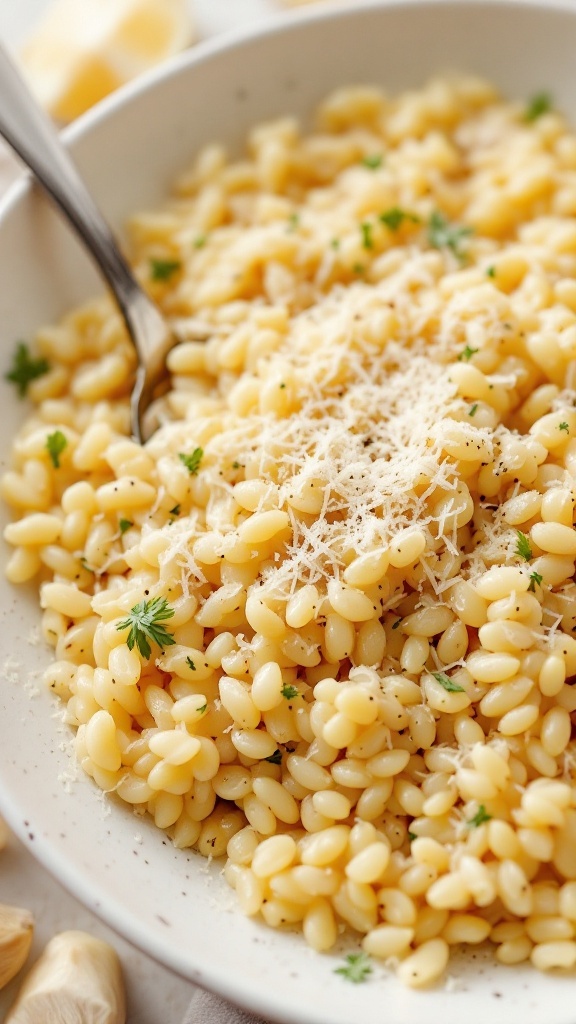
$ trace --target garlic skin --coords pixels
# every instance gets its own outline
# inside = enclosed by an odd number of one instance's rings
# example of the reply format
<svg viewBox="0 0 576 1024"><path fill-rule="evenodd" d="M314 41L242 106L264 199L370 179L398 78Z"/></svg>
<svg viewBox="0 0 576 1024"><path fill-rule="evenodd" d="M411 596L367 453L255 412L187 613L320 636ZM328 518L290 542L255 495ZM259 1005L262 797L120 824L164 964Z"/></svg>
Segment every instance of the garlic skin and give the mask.
<svg viewBox="0 0 576 1024"><path fill-rule="evenodd" d="M0 904L0 989L4 988L20 970L28 957L34 933L34 920L29 911L16 907Z"/></svg>
<svg viewBox="0 0 576 1024"><path fill-rule="evenodd" d="M82 931L67 931L57 935L50 940L39 959L25 978L17 997L3 1024L78 1024L126 1024L125 995L120 962L116 951L106 943Z"/></svg>

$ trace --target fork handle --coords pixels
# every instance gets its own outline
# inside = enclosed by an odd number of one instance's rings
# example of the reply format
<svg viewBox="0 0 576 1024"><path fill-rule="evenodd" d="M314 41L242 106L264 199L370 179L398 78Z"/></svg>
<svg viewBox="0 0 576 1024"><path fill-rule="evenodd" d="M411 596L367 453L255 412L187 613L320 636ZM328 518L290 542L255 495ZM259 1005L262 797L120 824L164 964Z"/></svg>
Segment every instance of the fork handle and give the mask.
<svg viewBox="0 0 576 1024"><path fill-rule="evenodd" d="M141 290L119 249L111 230L90 194L52 124L31 94L25 81L4 49L0 45L0 133L32 172L42 187L65 215L93 257L116 297L122 313L130 329L130 304ZM139 352L140 357L144 359L145 353Z"/></svg>

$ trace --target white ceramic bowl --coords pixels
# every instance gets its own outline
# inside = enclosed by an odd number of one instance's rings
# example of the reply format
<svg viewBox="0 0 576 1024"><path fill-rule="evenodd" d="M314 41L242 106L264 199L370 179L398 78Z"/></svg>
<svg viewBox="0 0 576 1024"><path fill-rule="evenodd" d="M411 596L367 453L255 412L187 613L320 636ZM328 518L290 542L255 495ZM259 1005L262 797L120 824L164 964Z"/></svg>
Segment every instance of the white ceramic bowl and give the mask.
<svg viewBox="0 0 576 1024"><path fill-rule="evenodd" d="M101 796L86 778L69 781L68 737L47 694L31 688L50 656L44 645L29 642L39 618L35 593L0 584L0 807L10 823L39 859L82 901L135 944L179 973L274 1020L312 1024L349 1024L366 1021L486 1024L514 1020L529 1024L573 1024L572 981L562 976L542 976L527 968L497 968L488 952L458 960L450 968L455 983L424 993L403 990L392 975L378 968L367 985L349 985L333 971L352 939L331 956L312 955L299 935L274 932L240 914L216 864L209 869L201 857L176 850L151 824ZM506 93L521 98L546 88L576 123L576 6L569 1L392 0L382 4L362 4L285 19L259 34L246 34L201 47L101 105L66 136L79 164L110 220L118 227L130 212L155 204L201 144L218 138L237 148L251 124L281 113L303 113L335 85L362 82L383 83L390 91L418 85L431 73L452 70L476 72L492 79ZM13 344L102 287L85 256L44 200L28 187L17 187L2 209L0 227L0 363L7 366ZM1 463L7 464L10 439L24 413L12 390L1 382L2 419Z"/></svg>

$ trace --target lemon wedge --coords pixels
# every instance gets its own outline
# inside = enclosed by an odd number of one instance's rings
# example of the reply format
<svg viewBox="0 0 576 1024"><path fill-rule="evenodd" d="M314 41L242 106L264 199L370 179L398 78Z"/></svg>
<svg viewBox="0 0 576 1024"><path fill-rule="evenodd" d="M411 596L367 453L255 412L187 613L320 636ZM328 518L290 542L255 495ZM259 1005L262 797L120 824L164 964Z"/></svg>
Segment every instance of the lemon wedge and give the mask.
<svg viewBox="0 0 576 1024"><path fill-rule="evenodd" d="M34 92L47 111L58 121L70 121L122 84L189 45L194 40L194 29L189 0L53 0L41 22L21 51L23 69Z"/></svg>

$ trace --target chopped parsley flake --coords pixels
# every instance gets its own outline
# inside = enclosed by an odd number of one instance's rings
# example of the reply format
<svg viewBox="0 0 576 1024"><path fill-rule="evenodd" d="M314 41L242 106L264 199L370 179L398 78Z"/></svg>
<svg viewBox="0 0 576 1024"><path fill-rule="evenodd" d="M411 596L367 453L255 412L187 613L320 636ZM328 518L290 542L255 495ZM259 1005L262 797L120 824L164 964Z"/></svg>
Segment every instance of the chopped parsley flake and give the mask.
<svg viewBox="0 0 576 1024"><path fill-rule="evenodd" d="M567 422L563 421L558 425L558 429L562 431L569 432L569 425Z"/></svg>
<svg viewBox="0 0 576 1024"><path fill-rule="evenodd" d="M345 964L340 967L335 969L334 973L339 974L347 980L356 984L365 982L372 971L372 967L368 956L364 951L357 954L348 954L345 958Z"/></svg>
<svg viewBox="0 0 576 1024"><path fill-rule="evenodd" d="M150 275L153 281L166 281L170 279L174 273L181 269L181 262L177 260L167 260L155 258L150 258Z"/></svg>
<svg viewBox="0 0 576 1024"><path fill-rule="evenodd" d="M399 627L402 621L402 618L398 618L392 625L392 629L395 630Z"/></svg>
<svg viewBox="0 0 576 1024"><path fill-rule="evenodd" d="M288 225L287 229L289 232L294 231L298 228L300 221L299 214L295 212L290 214L288 221Z"/></svg>
<svg viewBox="0 0 576 1024"><path fill-rule="evenodd" d="M299 694L299 690L295 687L289 684L286 684L282 687L281 692L282 696L287 699L291 699L297 697Z"/></svg>
<svg viewBox="0 0 576 1024"><path fill-rule="evenodd" d="M365 272L365 268L363 264L359 263L355 263L352 267L352 271L356 274L360 275L364 273Z"/></svg>
<svg viewBox="0 0 576 1024"><path fill-rule="evenodd" d="M206 244L207 240L207 235L200 235L195 238L193 245L194 245L194 248L199 249L203 248Z"/></svg>
<svg viewBox="0 0 576 1024"><path fill-rule="evenodd" d="M169 514L175 516L179 516L181 511L181 506L180 504L176 504L173 508L169 510Z"/></svg>
<svg viewBox="0 0 576 1024"><path fill-rule="evenodd" d="M196 667L194 663L191 658L188 655L186 658L186 662L188 666L192 671L196 671Z"/></svg>
<svg viewBox="0 0 576 1024"><path fill-rule="evenodd" d="M472 234L472 228L450 224L440 211L435 211L431 214L428 224L428 241L431 246L438 249L448 249L461 261L465 255L462 246L466 238Z"/></svg>
<svg viewBox="0 0 576 1024"><path fill-rule="evenodd" d="M235 471L236 470L240 469L240 464L237 460L232 463L232 467Z"/></svg>
<svg viewBox="0 0 576 1024"><path fill-rule="evenodd" d="M18 342L13 358L12 367L5 375L5 379L16 385L18 396L22 398L26 395L30 382L49 372L50 367L48 361L42 357L35 359L31 357L27 345L23 342Z"/></svg>
<svg viewBox="0 0 576 1024"><path fill-rule="evenodd" d="M365 167L371 170L376 170L381 167L383 162L383 158L382 154L373 153L373 154L365 155L362 159L361 164Z"/></svg>
<svg viewBox="0 0 576 1024"><path fill-rule="evenodd" d="M80 559L80 562L82 566L82 568L89 572L93 574L95 573L95 571L87 562L86 558L83 555Z"/></svg>
<svg viewBox="0 0 576 1024"><path fill-rule="evenodd" d="M204 704L197 709L199 713L203 714L206 712L207 708L207 703Z"/></svg>
<svg viewBox="0 0 576 1024"><path fill-rule="evenodd" d="M161 649L176 643L173 636L161 623L173 617L174 609L168 605L166 598L157 597L149 601L143 601L133 606L126 620L119 623L116 628L119 632L129 627L130 631L127 640L127 645L130 651L136 646L142 656L147 659L151 653L150 640Z"/></svg>
<svg viewBox="0 0 576 1024"><path fill-rule="evenodd" d="M179 453L178 456L180 460L188 470L191 475L197 475L204 453L202 447L196 447L191 454Z"/></svg>
<svg viewBox="0 0 576 1024"><path fill-rule="evenodd" d="M470 408L468 411L468 416L472 418L475 414L478 408L478 403L474 403Z"/></svg>
<svg viewBox="0 0 576 1024"><path fill-rule="evenodd" d="M529 561L533 556L532 550L527 536L519 530L516 531L517 536L516 555L526 561Z"/></svg>
<svg viewBox="0 0 576 1024"><path fill-rule="evenodd" d="M491 265L486 270L486 275L491 278L495 278L496 274L496 270L495 266Z"/></svg>
<svg viewBox="0 0 576 1024"><path fill-rule="evenodd" d="M281 765L282 761L282 754L280 750L276 749L273 754L263 760L269 763L277 765Z"/></svg>
<svg viewBox="0 0 576 1024"><path fill-rule="evenodd" d="M133 522L125 518L121 518L119 522L119 526L120 534L122 535L129 529L134 525Z"/></svg>
<svg viewBox="0 0 576 1024"><path fill-rule="evenodd" d="M333 238L330 243L331 249L332 247L335 251L339 248L340 244L340 240L337 238Z"/></svg>
<svg viewBox="0 0 576 1024"><path fill-rule="evenodd" d="M420 223L420 218L415 215L404 210L398 207L393 207L379 214L379 220L388 227L391 231L397 231L405 221L409 221L413 223Z"/></svg>
<svg viewBox="0 0 576 1024"><path fill-rule="evenodd" d="M279 388L281 389L285 389L286 387L286 383L283 382L279 384Z"/></svg>
<svg viewBox="0 0 576 1024"><path fill-rule="evenodd" d="M552 96L547 92L543 91L534 95L529 101L524 112L524 120L530 124L544 114L549 112L552 108L553 104Z"/></svg>
<svg viewBox="0 0 576 1024"><path fill-rule="evenodd" d="M463 350L459 353L458 357L457 357L459 361L468 361L471 359L472 355L476 354L479 350L478 348L474 348L467 344Z"/></svg>
<svg viewBox="0 0 576 1024"><path fill-rule="evenodd" d="M466 824L470 827L477 827L486 822L492 820L492 815L487 813L484 805L480 804L476 813Z"/></svg>
<svg viewBox="0 0 576 1024"><path fill-rule="evenodd" d="M529 576L530 583L529 584L528 591L535 592L535 585L541 585L543 578L543 576L535 571L532 571Z"/></svg>
<svg viewBox="0 0 576 1024"><path fill-rule="evenodd" d="M437 672L432 672L431 674L438 683L448 692L465 692L463 687L458 684L453 682L445 673Z"/></svg>
<svg viewBox="0 0 576 1024"><path fill-rule="evenodd" d="M46 441L46 448L55 469L60 468L60 456L66 448L68 444L66 437L62 431L58 430L48 435Z"/></svg>
<svg viewBox="0 0 576 1024"><path fill-rule="evenodd" d="M408 830L407 835L410 842L414 841L417 837L418 836L414 833Z"/></svg>
<svg viewBox="0 0 576 1024"><path fill-rule="evenodd" d="M364 249L371 249L374 247L373 234L373 225L369 222L366 221L361 223L362 242Z"/></svg>

